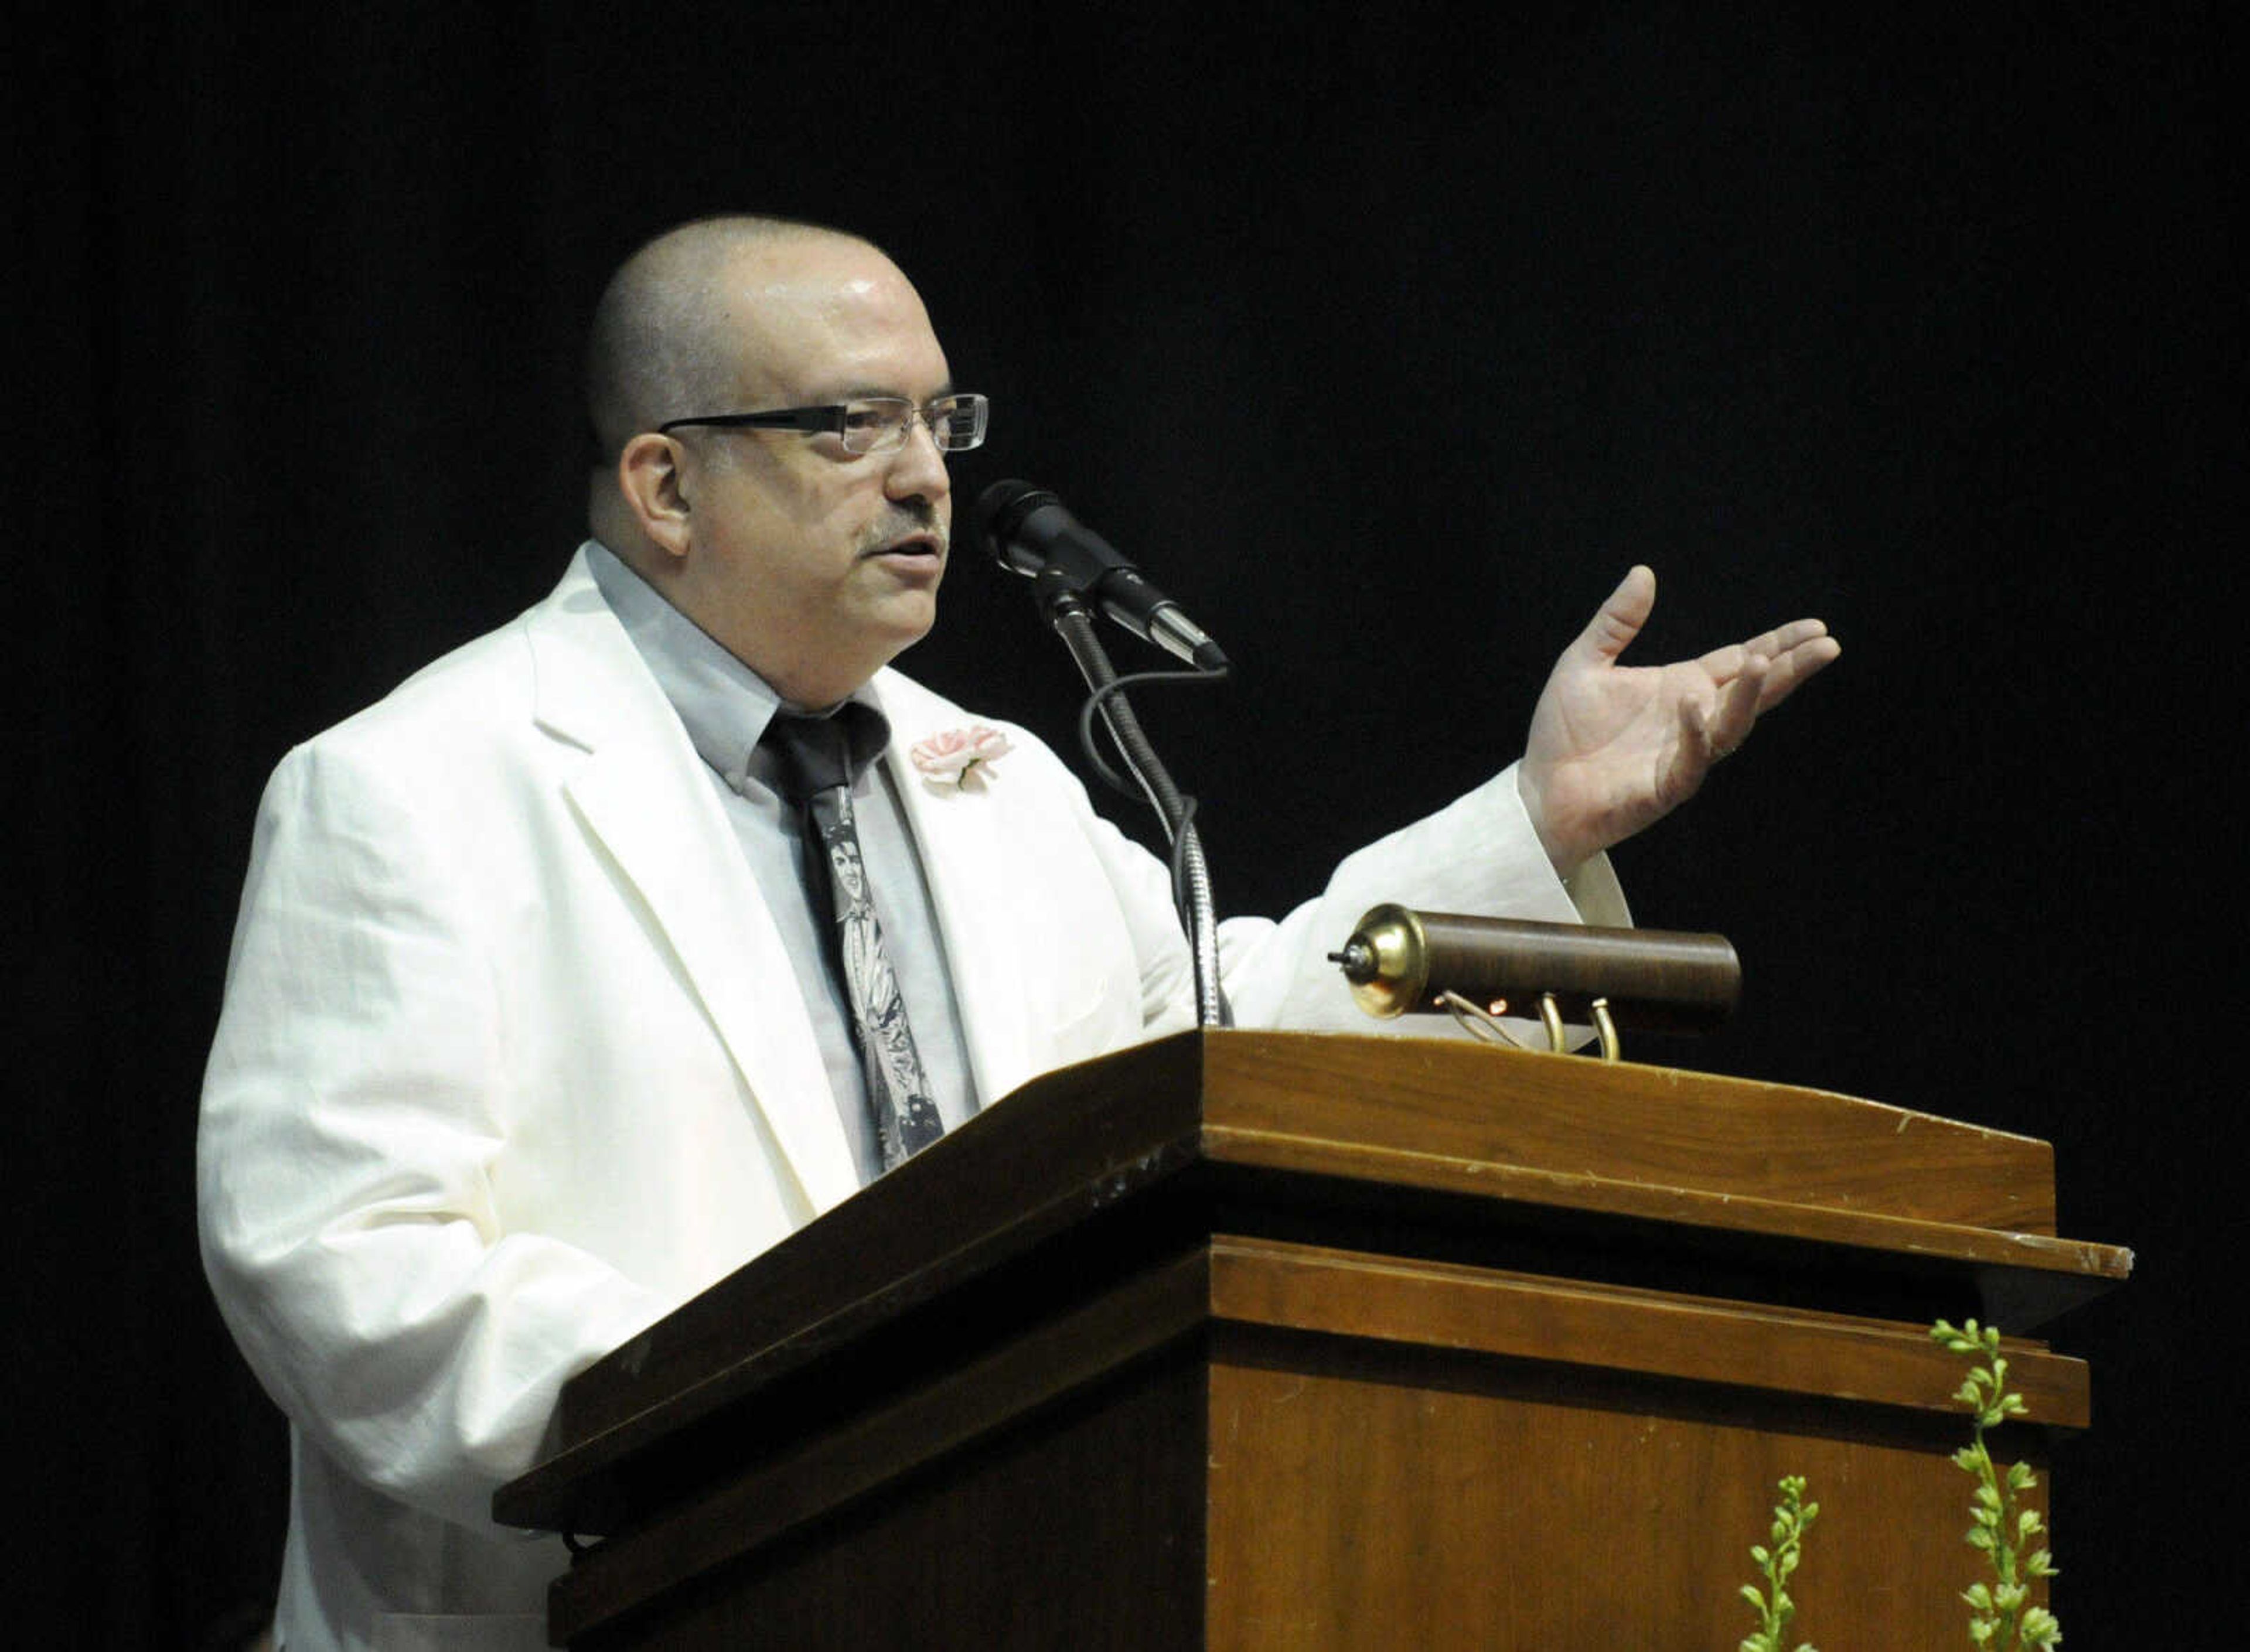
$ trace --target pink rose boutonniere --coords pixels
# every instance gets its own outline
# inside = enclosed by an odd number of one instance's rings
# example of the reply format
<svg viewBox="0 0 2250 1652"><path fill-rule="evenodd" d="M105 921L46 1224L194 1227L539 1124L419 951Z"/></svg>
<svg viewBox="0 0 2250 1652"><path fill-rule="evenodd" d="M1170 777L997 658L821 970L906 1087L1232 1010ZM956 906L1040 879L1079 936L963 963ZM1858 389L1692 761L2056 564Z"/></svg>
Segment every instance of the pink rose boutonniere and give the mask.
<svg viewBox="0 0 2250 1652"><path fill-rule="evenodd" d="M1005 733L979 723L966 729L944 731L917 742L910 747L909 757L932 790L983 791L992 776L992 765L1012 748Z"/></svg>

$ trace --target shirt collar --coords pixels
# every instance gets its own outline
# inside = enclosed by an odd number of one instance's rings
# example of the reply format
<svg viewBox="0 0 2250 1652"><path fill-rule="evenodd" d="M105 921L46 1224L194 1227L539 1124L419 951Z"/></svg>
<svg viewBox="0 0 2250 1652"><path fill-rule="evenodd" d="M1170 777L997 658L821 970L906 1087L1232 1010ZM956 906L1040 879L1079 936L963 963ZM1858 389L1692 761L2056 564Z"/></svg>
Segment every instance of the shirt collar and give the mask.
<svg viewBox="0 0 2250 1652"><path fill-rule="evenodd" d="M771 753L761 754L759 743L768 722L786 702L765 680L687 618L628 564L597 540L588 540L583 550L597 588L683 723L697 754L738 794L748 779L771 787ZM848 698L880 711L866 685Z"/></svg>

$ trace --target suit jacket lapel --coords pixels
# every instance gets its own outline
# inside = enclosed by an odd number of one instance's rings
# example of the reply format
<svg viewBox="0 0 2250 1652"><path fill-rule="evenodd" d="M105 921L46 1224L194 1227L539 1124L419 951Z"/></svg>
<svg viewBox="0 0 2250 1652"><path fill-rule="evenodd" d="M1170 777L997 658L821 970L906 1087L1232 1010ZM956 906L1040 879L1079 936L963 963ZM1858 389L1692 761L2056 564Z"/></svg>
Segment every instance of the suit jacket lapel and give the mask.
<svg viewBox="0 0 2250 1652"><path fill-rule="evenodd" d="M572 803L647 905L759 1107L804 1193L812 1215L829 1208L859 1188L857 1173L790 960L687 736L585 572L581 557L554 596L526 617L537 674L536 719L548 732L583 748L583 757L563 783Z"/></svg>
<svg viewBox="0 0 2250 1652"><path fill-rule="evenodd" d="M884 756L921 859L942 941L980 1100L989 1105L1043 1067L1023 1008L1022 964L1007 904L1020 886L1002 855L1004 835L997 829L1000 800L990 795L930 788L913 766L908 753L913 743L935 732L920 694L887 672L876 679L876 692L892 725L892 741Z"/></svg>

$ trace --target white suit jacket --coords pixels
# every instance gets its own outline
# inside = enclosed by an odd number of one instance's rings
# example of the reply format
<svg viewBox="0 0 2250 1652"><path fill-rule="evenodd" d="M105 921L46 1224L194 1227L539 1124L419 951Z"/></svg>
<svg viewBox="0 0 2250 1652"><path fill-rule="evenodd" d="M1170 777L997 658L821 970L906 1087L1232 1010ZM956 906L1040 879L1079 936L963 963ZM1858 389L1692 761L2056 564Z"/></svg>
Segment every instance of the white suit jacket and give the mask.
<svg viewBox="0 0 2250 1652"><path fill-rule="evenodd" d="M282 1644L295 1649L542 1647L543 1586L565 1563L559 1541L502 1532L488 1519L493 1489L534 1463L563 1379L856 1190L856 1174L793 970L688 738L587 573L582 555L546 602L422 671L379 704L287 755L264 797L204 1100L198 1152L202 1247L219 1304L252 1366L293 1422L293 1502L278 1621ZM963 1014L978 1094L998 1098L1039 1072L1191 1023L1190 966L1161 865L1101 818L1053 753L1019 728L985 791L933 794L903 759L912 742L970 720L960 709L888 671L873 685L894 732L890 761L926 871ZM1322 955L1378 900L1563 919L1625 920L1604 864L1572 901L1541 855L1508 774L1342 864L1324 894L1279 924L1237 919L1222 934L1227 990L1244 1023L1372 1030Z"/></svg>

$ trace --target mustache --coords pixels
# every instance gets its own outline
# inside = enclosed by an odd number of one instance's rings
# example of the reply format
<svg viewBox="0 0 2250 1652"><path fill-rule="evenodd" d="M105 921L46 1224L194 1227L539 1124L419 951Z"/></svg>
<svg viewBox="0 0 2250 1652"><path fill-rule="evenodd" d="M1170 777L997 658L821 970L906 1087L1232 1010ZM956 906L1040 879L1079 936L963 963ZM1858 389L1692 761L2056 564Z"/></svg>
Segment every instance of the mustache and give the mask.
<svg viewBox="0 0 2250 1652"><path fill-rule="evenodd" d="M913 499L899 503L871 530L862 547L864 552L874 552L912 536L927 535L935 540L941 551L949 553L949 523L941 516L935 505L926 500Z"/></svg>

